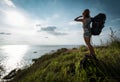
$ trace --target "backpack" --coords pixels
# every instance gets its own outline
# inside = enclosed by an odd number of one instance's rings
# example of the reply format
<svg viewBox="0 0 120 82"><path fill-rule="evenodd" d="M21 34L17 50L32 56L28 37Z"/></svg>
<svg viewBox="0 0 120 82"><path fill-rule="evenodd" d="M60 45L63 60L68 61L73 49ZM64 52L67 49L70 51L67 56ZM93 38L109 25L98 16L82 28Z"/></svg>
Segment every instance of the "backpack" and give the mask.
<svg viewBox="0 0 120 82"><path fill-rule="evenodd" d="M99 13L99 14L92 18L91 17L92 22L91 33L93 35L99 35L101 32L104 26L105 21L106 19L106 15L103 13Z"/></svg>

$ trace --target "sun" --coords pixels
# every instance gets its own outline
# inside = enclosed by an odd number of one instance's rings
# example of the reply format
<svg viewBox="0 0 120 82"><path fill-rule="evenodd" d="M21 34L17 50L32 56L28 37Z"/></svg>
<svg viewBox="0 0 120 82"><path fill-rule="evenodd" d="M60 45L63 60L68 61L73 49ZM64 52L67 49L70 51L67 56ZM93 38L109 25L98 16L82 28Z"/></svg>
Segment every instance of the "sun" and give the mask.
<svg viewBox="0 0 120 82"><path fill-rule="evenodd" d="M26 21L26 17L21 13L17 11L7 11L6 14L5 22L10 25L15 26L21 26L25 25Z"/></svg>

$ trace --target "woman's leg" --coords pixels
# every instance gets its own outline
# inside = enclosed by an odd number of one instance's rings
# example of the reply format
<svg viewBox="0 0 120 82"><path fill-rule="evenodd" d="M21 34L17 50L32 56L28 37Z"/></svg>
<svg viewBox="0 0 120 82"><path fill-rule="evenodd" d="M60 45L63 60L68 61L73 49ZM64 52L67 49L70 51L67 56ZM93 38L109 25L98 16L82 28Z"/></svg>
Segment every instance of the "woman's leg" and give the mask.
<svg viewBox="0 0 120 82"><path fill-rule="evenodd" d="M84 37L85 42L88 47L90 51L90 55L92 56L96 56L95 55L94 49L90 42L90 39L92 38L88 37Z"/></svg>

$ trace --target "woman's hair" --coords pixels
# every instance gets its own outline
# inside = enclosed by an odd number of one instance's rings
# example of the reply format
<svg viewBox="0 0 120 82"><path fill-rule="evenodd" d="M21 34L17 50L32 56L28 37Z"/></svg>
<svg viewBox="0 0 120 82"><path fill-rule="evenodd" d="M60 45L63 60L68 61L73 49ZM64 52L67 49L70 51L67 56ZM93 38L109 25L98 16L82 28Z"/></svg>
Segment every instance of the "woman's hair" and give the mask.
<svg viewBox="0 0 120 82"><path fill-rule="evenodd" d="M83 15L87 18L91 17L90 16L90 12L89 9L85 9L83 13Z"/></svg>

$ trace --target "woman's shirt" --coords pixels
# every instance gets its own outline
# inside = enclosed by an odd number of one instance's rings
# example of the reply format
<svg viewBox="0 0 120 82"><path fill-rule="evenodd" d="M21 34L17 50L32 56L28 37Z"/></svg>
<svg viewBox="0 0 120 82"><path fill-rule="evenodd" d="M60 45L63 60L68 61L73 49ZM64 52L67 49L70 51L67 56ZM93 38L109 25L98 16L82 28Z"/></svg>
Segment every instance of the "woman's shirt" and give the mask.
<svg viewBox="0 0 120 82"><path fill-rule="evenodd" d="M92 18L87 18L83 20L83 27L84 33L88 32L91 33L90 27L91 19Z"/></svg>

